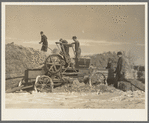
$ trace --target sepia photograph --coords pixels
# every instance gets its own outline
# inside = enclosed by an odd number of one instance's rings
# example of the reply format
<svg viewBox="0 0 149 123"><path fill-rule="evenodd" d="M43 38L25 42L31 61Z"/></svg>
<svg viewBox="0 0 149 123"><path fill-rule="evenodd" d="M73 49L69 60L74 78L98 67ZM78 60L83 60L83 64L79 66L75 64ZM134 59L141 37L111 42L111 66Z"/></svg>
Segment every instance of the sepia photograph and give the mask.
<svg viewBox="0 0 149 123"><path fill-rule="evenodd" d="M148 32L147 26L148 5L144 2L117 2L105 3L99 2L87 3L71 2L65 3L55 2L16 2L8 3L2 2L2 49L2 63L1 61L2 71L1 91L2 93L2 119L5 120L60 120L91 120L96 121L100 120L111 121L113 120L126 121L132 120L143 121L147 120L148 98L148 50L147 38Z"/></svg>

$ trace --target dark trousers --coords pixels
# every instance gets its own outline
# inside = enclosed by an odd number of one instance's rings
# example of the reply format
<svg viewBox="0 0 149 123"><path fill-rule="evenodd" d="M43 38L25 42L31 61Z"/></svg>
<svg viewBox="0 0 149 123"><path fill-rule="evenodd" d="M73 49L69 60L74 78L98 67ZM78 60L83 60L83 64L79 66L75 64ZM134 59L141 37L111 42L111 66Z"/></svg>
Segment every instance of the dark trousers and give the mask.
<svg viewBox="0 0 149 123"><path fill-rule="evenodd" d="M114 86L116 88L118 88L118 81L123 81L124 79L124 74L120 74L119 72L117 73L116 74L116 80Z"/></svg>
<svg viewBox="0 0 149 123"><path fill-rule="evenodd" d="M47 48L48 46L47 45L43 45L41 49L41 51L47 52Z"/></svg>

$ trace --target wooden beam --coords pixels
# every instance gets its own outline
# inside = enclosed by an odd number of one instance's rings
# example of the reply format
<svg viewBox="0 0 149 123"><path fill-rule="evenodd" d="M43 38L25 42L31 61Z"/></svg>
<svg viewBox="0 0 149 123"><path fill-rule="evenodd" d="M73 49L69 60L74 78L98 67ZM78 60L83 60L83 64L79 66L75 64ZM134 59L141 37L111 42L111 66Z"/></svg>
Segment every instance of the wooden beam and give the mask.
<svg viewBox="0 0 149 123"><path fill-rule="evenodd" d="M17 76L19 77L14 77L6 78L5 80L15 79L20 78L24 78L24 76Z"/></svg>

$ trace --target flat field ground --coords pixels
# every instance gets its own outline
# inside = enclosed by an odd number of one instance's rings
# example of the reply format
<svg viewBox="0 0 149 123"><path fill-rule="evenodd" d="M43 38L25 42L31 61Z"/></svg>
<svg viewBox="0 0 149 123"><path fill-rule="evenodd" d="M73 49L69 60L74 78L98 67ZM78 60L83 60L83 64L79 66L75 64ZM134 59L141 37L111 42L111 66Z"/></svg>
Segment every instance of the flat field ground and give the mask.
<svg viewBox="0 0 149 123"><path fill-rule="evenodd" d="M60 92L56 91L52 93L44 93L46 92L41 93L37 93L33 91L32 93L6 93L5 96L5 108L8 109L37 109L35 108L42 109L144 109L145 107L145 93L140 91L130 92L132 91L124 92L119 90L115 90L112 92L105 92L101 93L95 92Z"/></svg>

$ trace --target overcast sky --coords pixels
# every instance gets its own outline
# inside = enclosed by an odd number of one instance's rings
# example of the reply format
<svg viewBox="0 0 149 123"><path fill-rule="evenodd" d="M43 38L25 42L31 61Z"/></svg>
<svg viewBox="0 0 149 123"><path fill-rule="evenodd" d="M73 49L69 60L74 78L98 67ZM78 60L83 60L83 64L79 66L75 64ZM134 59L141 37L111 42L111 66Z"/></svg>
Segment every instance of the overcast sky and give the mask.
<svg viewBox="0 0 149 123"><path fill-rule="evenodd" d="M117 51L122 50L131 51L135 55L137 64L144 64L145 52L145 5L59 5L48 5L44 6L40 5L33 5L35 6L27 5L23 6L7 5L6 8L6 43L11 42L25 46L34 47L32 48L40 49L41 45L38 43L41 39L40 35L40 31L43 31L48 38L49 46L51 48L57 47L54 42L59 40L61 38L68 40L70 42L72 42L72 36L77 36L81 44L82 51L82 55L99 53L111 51Z"/></svg>

